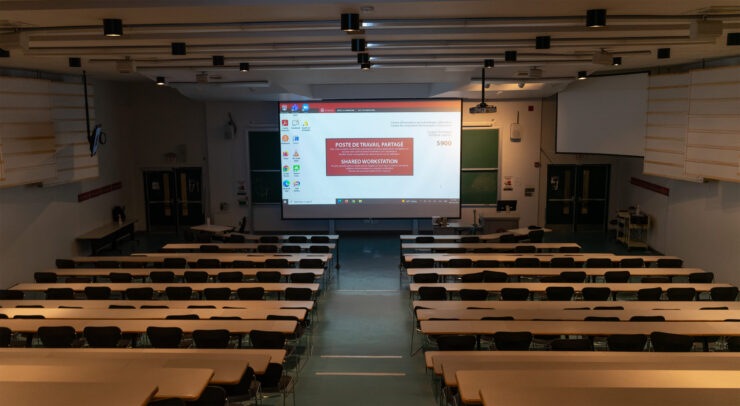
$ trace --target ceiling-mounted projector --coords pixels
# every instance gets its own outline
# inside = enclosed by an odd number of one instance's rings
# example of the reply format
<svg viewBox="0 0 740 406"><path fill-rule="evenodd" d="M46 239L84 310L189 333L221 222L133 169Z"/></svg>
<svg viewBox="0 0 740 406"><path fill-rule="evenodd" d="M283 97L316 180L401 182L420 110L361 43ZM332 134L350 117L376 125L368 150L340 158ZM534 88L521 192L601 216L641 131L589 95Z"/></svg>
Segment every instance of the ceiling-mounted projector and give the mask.
<svg viewBox="0 0 740 406"><path fill-rule="evenodd" d="M495 113L496 113L497 109L495 106L490 106L485 103L485 90L486 86L485 77L485 67L482 71L482 78L481 87L482 85L481 94L481 103L469 109L470 114Z"/></svg>

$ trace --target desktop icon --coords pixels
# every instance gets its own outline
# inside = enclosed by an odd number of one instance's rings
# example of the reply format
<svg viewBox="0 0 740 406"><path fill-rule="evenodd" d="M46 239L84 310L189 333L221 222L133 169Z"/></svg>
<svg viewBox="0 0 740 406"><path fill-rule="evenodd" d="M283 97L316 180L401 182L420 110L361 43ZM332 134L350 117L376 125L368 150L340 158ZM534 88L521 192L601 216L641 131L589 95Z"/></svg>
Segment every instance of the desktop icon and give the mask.
<svg viewBox="0 0 740 406"><path fill-rule="evenodd" d="M304 112L308 112L309 110L309 104L303 104L302 107L302 111Z"/></svg>
<svg viewBox="0 0 740 406"><path fill-rule="evenodd" d="M301 183L299 180L296 180L293 182L293 186L296 187L300 187Z"/></svg>
<svg viewBox="0 0 740 406"><path fill-rule="evenodd" d="M289 135L285 134L281 137L282 142L287 142L285 143L289 142L290 138Z"/></svg>
<svg viewBox="0 0 740 406"><path fill-rule="evenodd" d="M344 203L348 203L350 201L346 199L345 198Z"/></svg>
<svg viewBox="0 0 740 406"><path fill-rule="evenodd" d="M282 121L282 126L287 127L289 124L289 120L282 120L281 123Z"/></svg>
<svg viewBox="0 0 740 406"><path fill-rule="evenodd" d="M291 107L291 111L295 112L299 110L299 106L297 104L293 104Z"/></svg>
<svg viewBox="0 0 740 406"><path fill-rule="evenodd" d="M290 166L287 165L283 166L283 172L287 172L285 173L289 172L289 167Z"/></svg>
<svg viewBox="0 0 740 406"><path fill-rule="evenodd" d="M285 152L284 150L282 155L284 158L288 158L289 156L289 152L286 150Z"/></svg>
<svg viewBox="0 0 740 406"><path fill-rule="evenodd" d="M358 200L359 203L363 203L363 200Z"/></svg>
<svg viewBox="0 0 740 406"><path fill-rule="evenodd" d="M289 180L285 180L283 183L283 186L287 188L288 187L290 187L290 182Z"/></svg>
<svg viewBox="0 0 740 406"><path fill-rule="evenodd" d="M342 203L342 199L337 199L337 203L340 204Z"/></svg>
<svg viewBox="0 0 740 406"><path fill-rule="evenodd" d="M296 150L293 155L294 158L300 158L300 155L298 151Z"/></svg>
<svg viewBox="0 0 740 406"><path fill-rule="evenodd" d="M352 200L353 205L355 203L357 202L354 200Z"/></svg>
<svg viewBox="0 0 740 406"><path fill-rule="evenodd" d="M294 136L293 142L296 143L300 141L300 137L298 136Z"/></svg>
<svg viewBox="0 0 740 406"><path fill-rule="evenodd" d="M303 124L304 127L308 127L309 125L308 121L304 121Z"/></svg>
<svg viewBox="0 0 740 406"><path fill-rule="evenodd" d="M300 124L299 120L293 120L292 123L293 126L299 126Z"/></svg>
<svg viewBox="0 0 740 406"><path fill-rule="evenodd" d="M285 111L284 112L288 110L288 106L286 104L282 104L281 107L281 111Z"/></svg>
<svg viewBox="0 0 740 406"><path fill-rule="evenodd" d="M293 172L299 172L300 170L300 165L293 165Z"/></svg>

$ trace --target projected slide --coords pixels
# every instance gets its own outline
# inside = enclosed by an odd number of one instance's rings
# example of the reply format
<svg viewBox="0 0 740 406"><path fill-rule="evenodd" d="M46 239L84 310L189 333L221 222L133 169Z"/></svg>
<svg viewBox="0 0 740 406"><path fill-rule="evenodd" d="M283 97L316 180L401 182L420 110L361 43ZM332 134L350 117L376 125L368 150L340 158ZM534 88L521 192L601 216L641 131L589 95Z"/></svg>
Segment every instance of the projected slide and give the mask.
<svg viewBox="0 0 740 406"><path fill-rule="evenodd" d="M460 168L461 100L400 100L396 101L280 102L281 157L282 167L282 212L284 218L417 218L437 216L458 217L460 209Z"/></svg>

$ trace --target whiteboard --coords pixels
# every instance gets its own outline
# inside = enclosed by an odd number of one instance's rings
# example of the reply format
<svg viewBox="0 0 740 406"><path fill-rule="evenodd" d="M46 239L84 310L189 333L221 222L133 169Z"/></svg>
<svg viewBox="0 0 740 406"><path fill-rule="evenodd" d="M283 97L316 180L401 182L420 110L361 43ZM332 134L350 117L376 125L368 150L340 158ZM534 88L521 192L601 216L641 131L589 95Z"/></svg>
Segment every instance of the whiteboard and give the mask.
<svg viewBox="0 0 740 406"><path fill-rule="evenodd" d="M558 94L557 133L556 152L562 153L600 154L634 156L643 157L646 127L648 82L648 73L631 74L597 77L591 77L587 80L575 81Z"/></svg>

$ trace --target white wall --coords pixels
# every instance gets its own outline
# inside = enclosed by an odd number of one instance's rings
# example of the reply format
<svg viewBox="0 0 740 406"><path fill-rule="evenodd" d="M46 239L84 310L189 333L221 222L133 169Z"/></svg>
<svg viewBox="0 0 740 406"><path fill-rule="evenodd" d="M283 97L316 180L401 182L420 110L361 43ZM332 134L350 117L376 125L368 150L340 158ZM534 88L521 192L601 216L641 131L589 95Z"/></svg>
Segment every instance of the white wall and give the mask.
<svg viewBox="0 0 740 406"><path fill-rule="evenodd" d="M653 227L649 235L649 242L652 247L665 254L678 256L683 258L687 267L696 267L715 273L715 280L720 283L740 284L740 211L740 183L720 182L713 181L701 184L690 182L642 175L642 160L632 160L624 174L619 180L619 185L625 192L625 200L630 205L639 205L641 210L651 215ZM629 184L631 177L636 177L669 188L669 197Z"/></svg>

